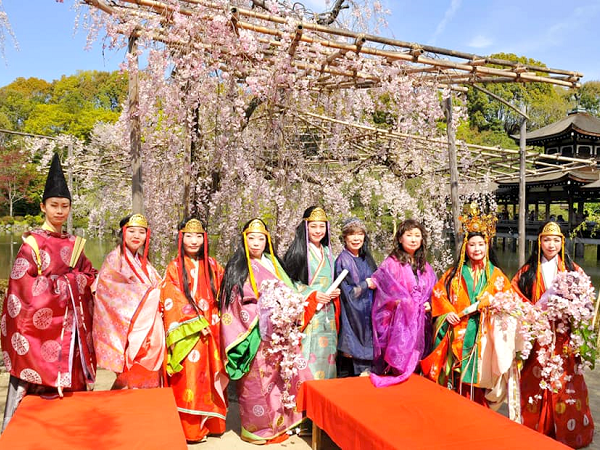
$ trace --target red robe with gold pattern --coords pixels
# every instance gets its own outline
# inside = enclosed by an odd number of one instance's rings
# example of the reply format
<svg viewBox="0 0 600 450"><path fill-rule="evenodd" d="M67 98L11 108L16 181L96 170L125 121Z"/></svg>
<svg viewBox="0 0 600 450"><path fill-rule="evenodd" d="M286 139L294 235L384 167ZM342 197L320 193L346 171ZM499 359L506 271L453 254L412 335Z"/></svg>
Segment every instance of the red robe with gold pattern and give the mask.
<svg viewBox="0 0 600 450"><path fill-rule="evenodd" d="M60 386L66 390L86 390L86 384L94 383L96 363L92 338L92 296L90 288L97 272L82 252L74 268L69 267L75 241L75 237L68 234L60 234L42 229L23 234L23 238L35 239L38 251L26 242L21 246L11 272L1 320L1 338L4 362L8 371L15 377L34 384L55 387Z"/></svg>
<svg viewBox="0 0 600 450"><path fill-rule="evenodd" d="M536 356L540 346L535 342L529 358L525 363L521 373L521 397L523 424L555 439L573 448L580 448L588 446L593 441L594 425L589 404L588 390L583 375L575 372L576 364L581 363L580 358L576 357L568 344L570 337L568 333L555 333L555 349L562 349L565 353L563 357L563 364L564 372L560 380L562 387L556 392L540 388L541 367ZM519 290L518 281L529 266L525 265L517 273L512 281L513 288L525 300L535 304L546 290L542 276L535 277L541 281L540 293L536 295L536 280L532 287L532 299L528 298ZM566 270L565 266L559 258L558 270ZM542 395L541 400L533 401L535 395ZM575 265L575 270L582 271L579 267Z"/></svg>

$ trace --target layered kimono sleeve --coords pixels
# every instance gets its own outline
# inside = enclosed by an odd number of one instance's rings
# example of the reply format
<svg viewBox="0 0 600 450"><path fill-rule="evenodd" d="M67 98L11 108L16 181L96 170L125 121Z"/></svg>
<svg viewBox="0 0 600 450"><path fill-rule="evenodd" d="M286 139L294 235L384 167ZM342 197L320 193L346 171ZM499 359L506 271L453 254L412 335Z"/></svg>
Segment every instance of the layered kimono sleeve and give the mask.
<svg viewBox="0 0 600 450"><path fill-rule="evenodd" d="M366 280L360 280L356 264L352 259L353 257L346 252L342 252L336 260L335 265L335 272L336 278L344 270L348 270L348 274L341 283L340 286L343 296L347 301L351 303L362 297L369 289Z"/></svg>
<svg viewBox="0 0 600 450"><path fill-rule="evenodd" d="M424 303L428 302L432 287L435 281L435 275L432 271L421 274L423 284L417 284L409 264L402 264L392 257L388 257L373 275L377 288L374 295L372 318L373 322L374 364L375 373L370 378L376 386L381 386L399 383L408 378L414 371L424 352L425 344L425 311ZM387 371L386 367L390 368L392 374L397 376L383 378L376 376Z"/></svg>
<svg viewBox="0 0 600 450"><path fill-rule="evenodd" d="M161 291L161 300L163 307L164 320L166 335L167 359L167 373L171 375L182 370L182 362L199 341L201 333L208 331L209 323L204 316L197 314L195 309L189 303L184 293L180 287L177 267L179 261L173 261L168 265L166 276Z"/></svg>
<svg viewBox="0 0 600 450"><path fill-rule="evenodd" d="M460 311L451 301L448 296L445 285L446 280L450 273L449 269L435 285L433 289L431 301L432 311L432 317L436 317L447 314L451 312L458 313Z"/></svg>
<svg viewBox="0 0 600 450"><path fill-rule="evenodd" d="M226 353L226 370L231 380L238 380L248 373L261 343L261 338L258 324L259 320L257 312L257 299L248 283L246 283L242 294L235 286L232 292L232 300L227 310L222 316L221 320L222 324L221 333L222 343Z"/></svg>

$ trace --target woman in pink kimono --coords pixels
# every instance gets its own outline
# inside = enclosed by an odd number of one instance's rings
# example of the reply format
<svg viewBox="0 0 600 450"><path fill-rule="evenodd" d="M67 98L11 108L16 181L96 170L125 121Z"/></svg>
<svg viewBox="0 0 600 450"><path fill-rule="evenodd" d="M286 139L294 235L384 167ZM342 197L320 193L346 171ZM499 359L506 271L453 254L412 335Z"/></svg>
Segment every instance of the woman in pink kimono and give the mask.
<svg viewBox="0 0 600 450"><path fill-rule="evenodd" d="M160 276L147 259L150 236L150 231L146 218L140 213L121 219L119 236L122 242L107 255L99 274L96 286L96 297L94 308L93 336L98 366L114 372L117 376L112 389L158 387L160 383L160 370L149 370L137 363L128 368L125 362L125 351L128 346L128 336L132 317L145 296L150 294L160 281Z"/></svg>
<svg viewBox="0 0 600 450"><path fill-rule="evenodd" d="M222 314L221 340L227 356L226 368L231 380L237 380L243 440L257 444L280 442L288 438L287 432L302 423L302 413L297 411L294 404L285 403L282 399L296 395L302 382L311 377L307 361L302 356L299 342L287 349L295 358L296 373L288 382L284 382L281 365L272 358L269 351L273 349L272 333L266 331L269 327L269 316L261 313L260 305L261 289L265 280L278 280L285 284L284 289L293 290L293 284L282 268L280 262L273 251L269 233L263 221L255 218L243 227L242 242L226 267L222 288L219 297ZM301 307L298 322L299 328L302 311Z"/></svg>

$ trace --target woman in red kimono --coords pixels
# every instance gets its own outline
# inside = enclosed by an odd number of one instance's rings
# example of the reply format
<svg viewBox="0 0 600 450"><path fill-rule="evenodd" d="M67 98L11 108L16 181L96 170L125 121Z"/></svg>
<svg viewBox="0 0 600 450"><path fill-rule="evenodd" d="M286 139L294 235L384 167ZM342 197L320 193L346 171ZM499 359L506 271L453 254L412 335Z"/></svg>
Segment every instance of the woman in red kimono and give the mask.
<svg viewBox="0 0 600 450"><path fill-rule="evenodd" d="M570 332L562 333L555 332L555 348L563 351L563 364L564 372L560 380L562 387L556 391L549 389L542 389L540 385L542 368L537 358L537 353L541 346L536 342L521 372L521 396L523 423L529 427L556 439L573 448L587 447L593 441L594 425L589 405L588 391L582 374L577 372L575 368L581 362L580 357L574 355L569 345ZM564 251L564 236L558 224L554 222L548 222L543 225L538 237L538 241L529 259L512 280L513 287L525 300L535 304L552 284L558 271L582 271ZM542 397L536 401L536 396Z"/></svg>
<svg viewBox="0 0 600 450"><path fill-rule="evenodd" d="M82 251L85 240L62 232L62 228L68 217L71 207L71 196L64 177L58 156L54 154L40 207L45 214L45 221L41 229L24 233L22 245L12 268L7 294L3 304L3 314L0 320L1 340L5 366L10 375L3 427L7 425L22 398L28 393L62 395L63 391L78 391L85 390L94 383L96 363L92 339L92 296L90 288L97 272Z"/></svg>
<svg viewBox="0 0 600 450"><path fill-rule="evenodd" d="M164 283L161 292L161 302L163 307L167 352L167 385L172 387L178 408L182 426L187 440L192 442L203 441L208 434L222 434L225 430L225 421L227 409L226 390L228 379L221 356L220 345L220 321L216 300L224 270L214 259L208 256L208 243L207 234L199 220L190 219L183 222L179 228L178 256L168 266Z"/></svg>

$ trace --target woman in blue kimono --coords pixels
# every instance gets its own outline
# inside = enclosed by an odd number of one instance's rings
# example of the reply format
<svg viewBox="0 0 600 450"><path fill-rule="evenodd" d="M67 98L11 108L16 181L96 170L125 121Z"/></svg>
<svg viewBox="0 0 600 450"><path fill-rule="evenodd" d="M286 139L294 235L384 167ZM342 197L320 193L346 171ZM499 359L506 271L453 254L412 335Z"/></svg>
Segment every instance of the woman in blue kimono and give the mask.
<svg viewBox="0 0 600 450"><path fill-rule="evenodd" d="M373 359L373 336L371 316L374 284L371 277L376 268L376 264L369 250L369 241L364 223L356 218L347 219L342 228L342 237L345 247L336 260L335 269L336 278L344 270L349 271L340 286L341 297L340 329L338 339L338 377L357 376L365 372L370 372Z"/></svg>

